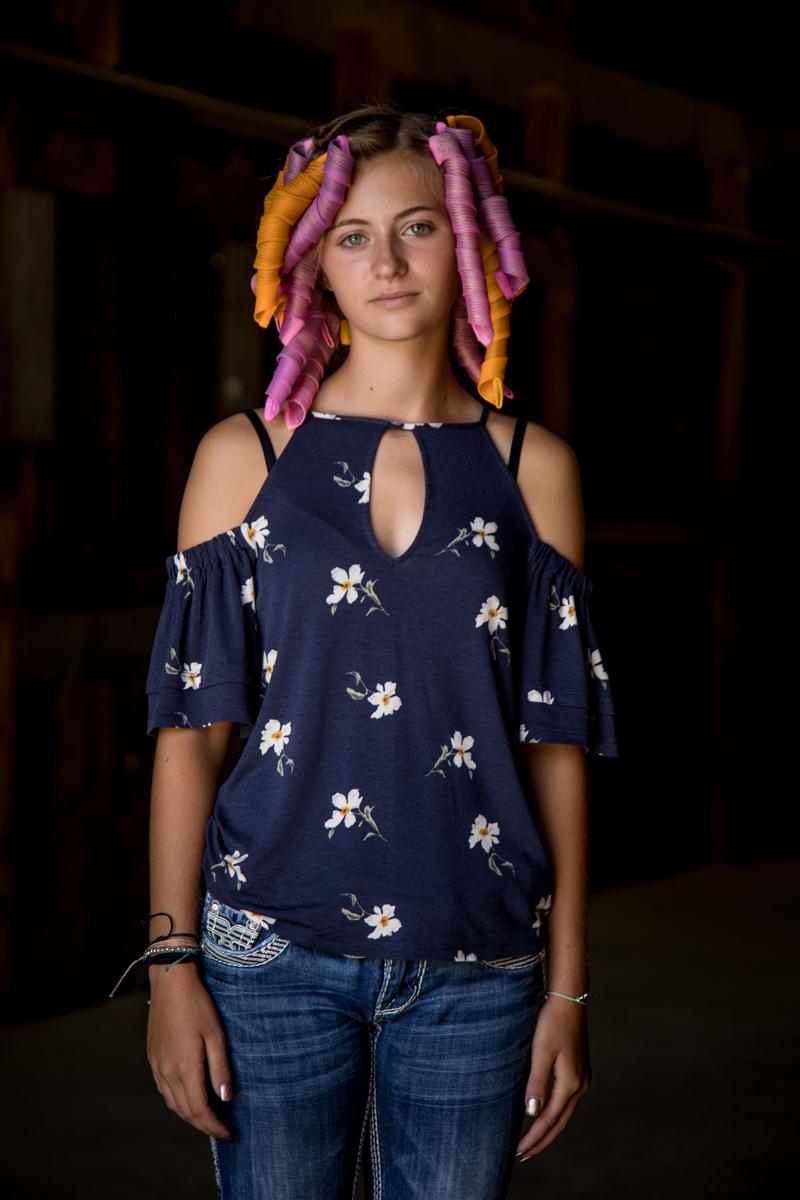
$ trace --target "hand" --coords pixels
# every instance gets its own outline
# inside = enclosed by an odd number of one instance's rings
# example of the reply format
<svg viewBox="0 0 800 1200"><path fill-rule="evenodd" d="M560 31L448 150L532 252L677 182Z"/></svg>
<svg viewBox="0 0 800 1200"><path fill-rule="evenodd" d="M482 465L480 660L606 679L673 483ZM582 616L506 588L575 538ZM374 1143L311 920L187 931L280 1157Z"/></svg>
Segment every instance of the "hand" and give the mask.
<svg viewBox="0 0 800 1200"><path fill-rule="evenodd" d="M213 1089L224 1101L232 1097L232 1075L227 1055L225 1036L216 1008L193 963L184 962L165 972L163 966L150 966L151 994L147 1039L147 1056L158 1090L171 1110L205 1134L231 1141L231 1133L219 1119L209 1104L205 1075L206 1058ZM223 1096L223 1084L228 1089Z"/></svg>
<svg viewBox="0 0 800 1200"><path fill-rule="evenodd" d="M544 1102L535 1120L517 1145L517 1156L523 1161L539 1153L559 1135L569 1122L580 1100L589 1089L591 1078L586 1011L585 1006L552 995L546 999L538 1015L531 1051L531 1071L524 1096L539 1096ZM552 1092L546 1097L551 1069L554 1077Z"/></svg>

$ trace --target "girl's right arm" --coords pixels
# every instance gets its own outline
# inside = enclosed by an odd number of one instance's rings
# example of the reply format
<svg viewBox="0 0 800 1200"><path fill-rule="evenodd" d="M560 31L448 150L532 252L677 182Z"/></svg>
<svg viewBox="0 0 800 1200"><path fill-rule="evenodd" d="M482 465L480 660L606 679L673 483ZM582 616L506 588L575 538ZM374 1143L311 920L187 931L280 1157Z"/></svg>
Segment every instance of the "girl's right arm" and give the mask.
<svg viewBox="0 0 800 1200"><path fill-rule="evenodd" d="M159 729L153 773L150 825L150 913L170 913L175 931L198 934L198 903L205 830L213 805L232 727L231 723L216 723L204 729ZM148 967L151 994L147 1039L147 1056L158 1090L170 1109L208 1135L225 1138L229 1132L209 1105L205 1073L206 1061L213 1089L223 1099L231 1099L233 1083L220 1018L198 972L196 961L190 959L171 966L153 964ZM149 940L166 934L171 927L166 916L151 916ZM188 938L167 939L186 945Z"/></svg>
<svg viewBox="0 0 800 1200"><path fill-rule="evenodd" d="M175 931L199 934L199 903L206 824L212 812L233 729L231 722L217 722L204 728L159 728L153 771L150 824L150 913L169 912ZM233 1081L226 1050L224 1031L215 1006L204 985L194 959L171 966L154 964L148 967L151 993L147 1041L148 1060L158 1089L170 1109L208 1135L223 1138L230 1135L209 1104L205 1073L206 1061L213 1090L225 1100L232 1095ZM178 550L186 550L241 522L263 481L263 453L248 418L240 413L213 425L198 445L183 497L178 530ZM162 916L150 918L149 940L168 933L170 920ZM230 1088L223 1096L222 1084Z"/></svg>

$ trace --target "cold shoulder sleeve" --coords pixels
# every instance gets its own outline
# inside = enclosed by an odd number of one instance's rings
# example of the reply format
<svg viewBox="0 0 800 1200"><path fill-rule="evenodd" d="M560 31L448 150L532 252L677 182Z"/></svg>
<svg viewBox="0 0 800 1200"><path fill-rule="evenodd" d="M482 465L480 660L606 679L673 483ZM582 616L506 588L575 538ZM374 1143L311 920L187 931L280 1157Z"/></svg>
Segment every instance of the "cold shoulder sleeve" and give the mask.
<svg viewBox="0 0 800 1200"><path fill-rule="evenodd" d="M587 752L607 757L618 757L615 708L609 678L590 613L591 582L584 573L546 542L538 542L527 563L520 654L518 703L520 742L580 744Z"/></svg>
<svg viewBox="0 0 800 1200"><path fill-rule="evenodd" d="M167 558L165 596L153 643L147 677L147 734L155 734L160 727L198 728L217 722L238 722L243 737L256 719L261 691L260 641L256 610L254 554L240 529L232 529Z"/></svg>

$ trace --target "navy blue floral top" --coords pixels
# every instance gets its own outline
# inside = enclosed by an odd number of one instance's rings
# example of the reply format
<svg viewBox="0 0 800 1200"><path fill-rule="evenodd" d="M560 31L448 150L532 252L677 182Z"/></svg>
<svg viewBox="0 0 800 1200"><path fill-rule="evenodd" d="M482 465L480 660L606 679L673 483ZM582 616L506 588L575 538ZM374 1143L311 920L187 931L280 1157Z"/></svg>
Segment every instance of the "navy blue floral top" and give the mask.
<svg viewBox="0 0 800 1200"><path fill-rule="evenodd" d="M166 558L167 584L147 677L147 731L234 721L247 740L234 770L220 787L207 825L203 869L207 890L224 905L246 910L252 924L307 947L358 957L484 961L538 951L552 892L552 870L534 818L521 742L569 743L606 757L618 755L610 684L589 612L591 584L583 572L536 534L514 477L485 427L488 405L478 422L408 423L310 410L273 465L243 524ZM427 483L422 523L412 544L398 557L388 556L374 536L369 511L371 470L381 437L390 424L414 430Z"/></svg>

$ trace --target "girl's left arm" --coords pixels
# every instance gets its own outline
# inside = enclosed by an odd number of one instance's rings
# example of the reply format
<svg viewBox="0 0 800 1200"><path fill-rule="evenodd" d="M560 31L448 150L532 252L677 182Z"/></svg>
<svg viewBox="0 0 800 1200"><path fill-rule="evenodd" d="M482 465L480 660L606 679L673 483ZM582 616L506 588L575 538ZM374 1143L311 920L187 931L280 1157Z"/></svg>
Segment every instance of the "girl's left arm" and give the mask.
<svg viewBox="0 0 800 1200"><path fill-rule="evenodd" d="M589 990L588 935L589 818L587 754L581 745L523 743L535 819L549 857L553 874L553 892L547 924L547 989L577 996ZM543 1101L543 1108L517 1146L523 1158L542 1151L565 1128L591 1080L586 1006L558 996L546 998L539 1012L534 1033L526 1097L537 1096ZM528 421L523 440L518 475L519 488L537 535L577 567L584 568L585 527L579 462L570 444L552 431ZM547 1093L551 1075L554 1081L549 1098Z"/></svg>
<svg viewBox="0 0 800 1200"><path fill-rule="evenodd" d="M588 778L585 750L580 746L528 742L524 747L535 819L552 866L553 888L550 913L546 916L547 988L575 997L589 991L588 920L589 841ZM539 1114L518 1144L517 1151L524 1159L542 1150L563 1131L591 1081L586 1006L558 996L549 996L540 1009L534 1033L526 1097L537 1096L544 1102ZM547 1093L551 1075L553 1087L549 1097Z"/></svg>

